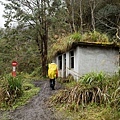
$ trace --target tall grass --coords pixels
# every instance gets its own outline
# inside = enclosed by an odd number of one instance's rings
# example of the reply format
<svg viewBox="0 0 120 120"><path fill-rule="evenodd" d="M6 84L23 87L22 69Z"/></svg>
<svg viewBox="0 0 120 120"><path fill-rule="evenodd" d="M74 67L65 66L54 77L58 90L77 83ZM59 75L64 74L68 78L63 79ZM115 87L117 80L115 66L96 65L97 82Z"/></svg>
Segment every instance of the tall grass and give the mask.
<svg viewBox="0 0 120 120"><path fill-rule="evenodd" d="M74 42L75 41L78 42L76 41L81 41L82 36L81 35L81 34L76 32L77 33L75 33L70 36L71 40L72 38Z"/></svg>
<svg viewBox="0 0 120 120"><path fill-rule="evenodd" d="M97 44L101 43L99 44L103 43L101 44L111 44L109 43L109 39L108 36L106 34L100 33L96 31L92 32L87 32L82 35L79 33L74 33L70 35L59 39L52 45L50 51L49 49L49 54L48 58L50 59L55 56L57 52L66 52L71 46L73 42L89 42L93 43L92 42Z"/></svg>
<svg viewBox="0 0 120 120"><path fill-rule="evenodd" d="M105 34L100 33L96 31L92 32L90 32L84 33L82 37L82 41L93 42L98 42L105 43L105 44L109 43L109 39L107 35Z"/></svg>
<svg viewBox="0 0 120 120"><path fill-rule="evenodd" d="M111 78L109 78L110 80L110 84L109 82L110 86L109 91L111 94L111 105L110 103L111 107L112 107L116 109L120 112L120 78L119 73L115 75ZM119 114L120 114L120 113L119 112Z"/></svg>
<svg viewBox="0 0 120 120"><path fill-rule="evenodd" d="M83 76L82 77L79 81L80 82L85 85L98 86L102 89L102 86L105 86L107 83L106 79L106 75L102 72L97 73L93 72L92 72L90 73L89 73Z"/></svg>
<svg viewBox="0 0 120 120"><path fill-rule="evenodd" d="M84 108L85 107L90 104L95 104L99 106L103 105L104 107L108 105L111 105L109 106L113 107L118 110L120 109L120 90L119 85L120 87L119 77L120 76L116 75L112 77L110 77L104 74L103 72L97 73L92 72L92 73L87 74L80 78L79 81L70 88L71 87L66 87L66 88L60 91L60 93L55 95L52 100L53 102L58 103L65 104L67 107L68 108L72 110L78 110L78 109L80 106ZM69 86L68 84L67 86ZM71 86L71 83L70 84Z"/></svg>
<svg viewBox="0 0 120 120"><path fill-rule="evenodd" d="M31 75L21 72L23 73L18 73L16 77L12 77L11 75L5 75L2 77L0 79L1 83L0 81L0 110L7 110L16 109L16 108L26 104L27 102L28 104L28 100L35 95L40 91L40 87L36 87L33 83L33 77L31 77Z"/></svg>
<svg viewBox="0 0 120 120"><path fill-rule="evenodd" d="M78 80L80 81L75 83L75 81L74 80L69 83L65 83L65 87L64 89L59 91L59 92L52 97L50 98L49 103L51 105L57 105L57 109L59 115L60 114L62 110L63 114L64 120L68 119L67 118L71 120L106 120L119 120L120 116L120 79L119 74L116 74L112 76L108 76L103 73L104 72L96 73L92 72L83 76Z"/></svg>
<svg viewBox="0 0 120 120"><path fill-rule="evenodd" d="M9 105L11 105L16 99L17 98L21 96L23 92L22 87L22 80L23 78L21 76L13 77L10 75L5 75L7 76L3 77L3 80L0 80L4 82L1 84L1 100L4 104Z"/></svg>

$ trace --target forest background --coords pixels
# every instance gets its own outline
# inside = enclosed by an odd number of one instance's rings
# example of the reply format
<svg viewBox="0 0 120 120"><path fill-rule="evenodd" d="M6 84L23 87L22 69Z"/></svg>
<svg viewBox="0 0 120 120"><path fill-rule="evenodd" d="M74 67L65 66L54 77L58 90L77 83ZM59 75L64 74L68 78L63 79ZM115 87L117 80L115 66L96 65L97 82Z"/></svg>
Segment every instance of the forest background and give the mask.
<svg viewBox="0 0 120 120"><path fill-rule="evenodd" d="M76 38L80 40L81 36L86 35L86 39L91 42L95 40L94 42L101 42L105 37L106 39L105 43L110 42L114 44L120 45L120 4L119 0L54 0L7 0L7 3L0 2L5 8L4 15L5 21L6 19L4 26L6 27L0 29L0 81L1 79L0 88L0 109L7 109L12 107L15 108L26 103L27 100L39 92L40 88L33 87L32 81L37 75L39 80L41 76L42 77L46 77L47 73L47 64L51 61L53 53L51 53L51 50L54 51L54 46L56 49L58 44L58 49L62 47L59 46L60 41L65 42L71 42L67 37L72 35L72 38ZM66 85L67 86L65 90L61 90L51 101L56 104L60 103L63 109L68 107L72 110L76 111L81 110L79 117L83 116L83 120L86 119L87 115L91 117L103 119L110 120L118 120L120 113L120 82L118 74L110 78L106 78L103 73L94 73L83 76L82 79L83 83L77 83L73 81ZM11 75L12 69L12 61L14 60L18 62L16 72L17 70L17 77L6 76L9 74ZM92 101L90 98L90 94L92 94ZM88 112L84 111L84 115L82 110L88 110ZM91 105L89 111L89 106L86 107L86 105ZM83 96L77 98L76 96ZM73 114L73 119L75 117ZM26 73L27 75L27 80L26 77ZM96 41L99 39L100 41ZM22 75L22 77L18 75Z"/></svg>
<svg viewBox="0 0 120 120"><path fill-rule="evenodd" d="M5 28L0 28L0 57L1 55L0 62L0 74L10 73L12 68L11 64L13 60L16 60L18 63L17 71L21 72L25 72L31 74L37 70L36 74L39 74L45 77L47 73L46 70L46 66L48 63L48 55L53 43L58 42L56 41L76 32L81 34L81 35L87 32L92 32L97 31L108 36L110 42L119 42L120 40L119 34L120 30L120 4L119 0L98 0L100 1L94 0L57 0L53 1L45 0L18 0L20 1L9 0L7 4L0 2L5 6L4 17L6 20L5 24Z"/></svg>

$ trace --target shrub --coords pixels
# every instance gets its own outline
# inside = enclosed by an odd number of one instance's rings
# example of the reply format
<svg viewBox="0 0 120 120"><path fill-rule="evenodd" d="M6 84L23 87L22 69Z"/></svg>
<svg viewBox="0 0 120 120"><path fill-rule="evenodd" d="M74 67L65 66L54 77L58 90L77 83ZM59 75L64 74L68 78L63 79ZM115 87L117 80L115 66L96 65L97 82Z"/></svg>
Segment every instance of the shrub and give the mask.
<svg viewBox="0 0 120 120"><path fill-rule="evenodd" d="M69 37L75 41L80 41L82 37L80 33L75 33L71 35L71 36Z"/></svg>
<svg viewBox="0 0 120 120"><path fill-rule="evenodd" d="M36 67L32 73L29 75L32 77L38 76L42 76L42 67Z"/></svg>
<svg viewBox="0 0 120 120"><path fill-rule="evenodd" d="M3 83L5 84L2 84L3 97L1 98L3 98L3 102L8 105L11 105L17 98L21 96L23 92L22 87L22 77L21 76L13 77L9 75L8 75L3 78L5 82Z"/></svg>
<svg viewBox="0 0 120 120"><path fill-rule="evenodd" d="M80 79L75 85L74 83L72 87L66 87L65 89L61 90L59 94L55 95L53 98L53 102L56 103L61 103L66 104L67 107L71 109L71 105L72 105L72 109L77 110L78 107L80 106L84 107L89 104L93 104L102 105L107 106L105 105L110 105L110 104L114 106L114 108L116 103L118 107L120 103L119 98L120 98L118 93L119 93L120 88L116 87L119 85L114 85L117 83L118 79L117 77L113 78L115 79L114 81L112 76L112 78L110 78L103 73L104 72L96 73L92 72L92 73L87 74L80 78ZM73 108L73 103L74 105L75 108ZM68 84L70 84L69 82ZM111 102L112 100L112 104Z"/></svg>
<svg viewBox="0 0 120 120"><path fill-rule="evenodd" d="M79 81L80 82L85 85L90 85L94 87L96 86L100 87L101 90L103 86L104 88L107 83L106 79L106 75L102 72L98 73L92 72L90 73L89 73L83 76L82 77Z"/></svg>
<svg viewBox="0 0 120 120"><path fill-rule="evenodd" d="M105 34L100 33L96 31L93 32L85 33L84 33L82 37L82 41L93 42L99 42L108 43L109 41L109 39L107 35Z"/></svg>

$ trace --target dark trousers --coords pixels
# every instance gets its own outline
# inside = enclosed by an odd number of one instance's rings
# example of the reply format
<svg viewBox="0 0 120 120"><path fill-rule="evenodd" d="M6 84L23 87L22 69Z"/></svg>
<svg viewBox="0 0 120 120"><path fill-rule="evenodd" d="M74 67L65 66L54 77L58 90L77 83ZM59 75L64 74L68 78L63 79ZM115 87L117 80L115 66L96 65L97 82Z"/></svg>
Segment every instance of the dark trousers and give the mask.
<svg viewBox="0 0 120 120"><path fill-rule="evenodd" d="M55 84L55 77L54 79L50 79L50 86L52 89L53 90L54 90Z"/></svg>

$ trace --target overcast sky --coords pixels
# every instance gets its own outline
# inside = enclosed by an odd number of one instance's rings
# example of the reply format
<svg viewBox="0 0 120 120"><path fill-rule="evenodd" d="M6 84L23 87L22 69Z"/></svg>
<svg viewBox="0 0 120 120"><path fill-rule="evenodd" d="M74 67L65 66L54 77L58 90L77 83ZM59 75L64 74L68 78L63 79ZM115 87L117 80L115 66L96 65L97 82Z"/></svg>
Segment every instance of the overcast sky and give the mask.
<svg viewBox="0 0 120 120"><path fill-rule="evenodd" d="M3 10L4 12L4 6L0 4L0 27L4 28L2 27L4 27L5 19L2 17L4 13ZM0 1L5 2L7 1L5 0L0 0Z"/></svg>
<svg viewBox="0 0 120 120"><path fill-rule="evenodd" d="M1 16L3 15L4 5L3 7L0 3L0 27L4 27L5 19Z"/></svg>

